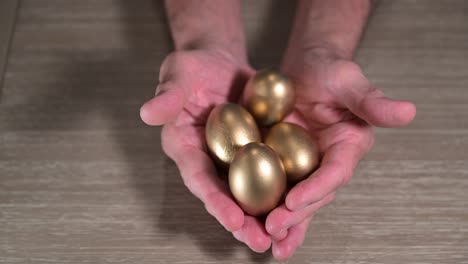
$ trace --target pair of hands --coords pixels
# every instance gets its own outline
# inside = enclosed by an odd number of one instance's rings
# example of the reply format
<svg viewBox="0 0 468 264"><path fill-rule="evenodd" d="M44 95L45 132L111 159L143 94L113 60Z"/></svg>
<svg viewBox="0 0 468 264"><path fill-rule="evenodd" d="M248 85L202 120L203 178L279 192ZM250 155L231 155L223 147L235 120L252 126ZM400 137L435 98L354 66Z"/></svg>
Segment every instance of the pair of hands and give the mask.
<svg viewBox="0 0 468 264"><path fill-rule="evenodd" d="M254 69L245 62L247 58L238 58L225 51L211 49L198 49L186 51L175 51L166 58L161 67L156 97L145 103L140 110L141 120L150 125L164 125L162 132L162 146L164 151L177 165L187 188L204 203L206 210L240 241L244 243L256 252L263 252L272 247L272 252L275 258L282 260L289 258L303 241L308 226L316 210L332 201L338 188L349 181L358 162L372 146L374 139L372 126L387 127L397 127L411 122L415 115L415 108L413 104L401 101L395 101L384 97L383 93L372 86L355 63L349 60L343 59L323 48L313 48L293 54L289 53L280 69L294 81L297 96L295 110L286 120L307 128L313 138L317 139L322 156L321 165L312 175L292 188L286 196L285 202L268 214L264 225L259 219L245 214L233 199L226 184L218 177L216 169L207 151L204 136L206 119L213 106L227 102L238 102L246 81L255 73Z"/></svg>

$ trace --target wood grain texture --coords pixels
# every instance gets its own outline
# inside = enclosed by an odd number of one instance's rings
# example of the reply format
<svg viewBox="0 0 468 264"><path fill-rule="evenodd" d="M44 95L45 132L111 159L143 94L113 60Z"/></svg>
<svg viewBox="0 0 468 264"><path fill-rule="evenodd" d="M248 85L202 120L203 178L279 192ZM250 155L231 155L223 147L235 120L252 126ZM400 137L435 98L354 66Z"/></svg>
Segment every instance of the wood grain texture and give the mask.
<svg viewBox="0 0 468 264"><path fill-rule="evenodd" d="M173 163L162 153L159 138L161 129L144 126L138 116L140 104L152 96L157 79L158 66L171 47L161 1L22 0L6 73L0 112L0 263L276 263L268 254L253 254L239 243L205 212L203 205L186 190ZM400 129L378 129L376 145L360 165L352 182L340 191L335 202L317 213L304 244L288 263L468 263L468 2L461 0L383 0L373 16L356 59L373 82L391 96L416 101L419 115L411 126ZM245 1L243 9L252 64L261 67L278 63L285 46L294 6L283 1ZM276 20L280 11L284 16Z"/></svg>
<svg viewBox="0 0 468 264"><path fill-rule="evenodd" d="M1 91L3 80L3 75L5 70L5 66L7 62L9 46L10 46L10 42L14 28L16 17L18 5L19 0L5 0L0 2L0 99L1 97Z"/></svg>

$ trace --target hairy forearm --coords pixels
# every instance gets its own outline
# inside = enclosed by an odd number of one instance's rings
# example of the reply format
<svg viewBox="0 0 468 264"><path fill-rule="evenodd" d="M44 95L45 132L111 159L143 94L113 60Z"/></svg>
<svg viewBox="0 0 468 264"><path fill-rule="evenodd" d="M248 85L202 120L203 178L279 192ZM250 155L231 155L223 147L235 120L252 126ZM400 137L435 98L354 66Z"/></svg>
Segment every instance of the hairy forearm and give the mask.
<svg viewBox="0 0 468 264"><path fill-rule="evenodd" d="M299 0L293 28L288 48L288 52L306 51L311 49L326 50L341 58L351 59L360 39L373 5L375 1L367 0Z"/></svg>
<svg viewBox="0 0 468 264"><path fill-rule="evenodd" d="M240 4L239 0L222 1L202 0L166 0L166 10L176 50L203 48L216 49L227 51L236 56L246 56L245 45L245 40L240 11Z"/></svg>

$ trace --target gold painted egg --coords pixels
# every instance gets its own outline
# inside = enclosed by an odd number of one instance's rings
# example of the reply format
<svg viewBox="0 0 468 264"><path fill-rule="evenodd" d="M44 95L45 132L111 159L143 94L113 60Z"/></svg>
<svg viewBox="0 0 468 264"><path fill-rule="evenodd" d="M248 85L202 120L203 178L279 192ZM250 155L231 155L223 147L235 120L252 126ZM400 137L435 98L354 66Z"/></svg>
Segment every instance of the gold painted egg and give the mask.
<svg viewBox="0 0 468 264"><path fill-rule="evenodd" d="M217 163L224 167L228 167L238 150L243 146L251 142L261 142L261 137L259 131L254 119L249 112L239 105L230 103L225 103L227 104L218 105L211 111L206 124L205 133L205 137L208 148Z"/></svg>
<svg viewBox="0 0 468 264"><path fill-rule="evenodd" d="M241 208L248 214L253 216L257 216L265 214L269 212L277 206L281 199L286 187L287 182L285 173L279 157L270 147L262 143L249 143L239 150L231 164L229 171L229 187L234 197Z"/></svg>
<svg viewBox="0 0 468 264"><path fill-rule="evenodd" d="M320 155L318 147L315 141L311 137L305 129L297 125L285 122L281 122L273 126L268 133L265 139L265 143L269 146L279 155L286 172L289 182L297 182L302 180L312 173L318 166L320 161Z"/></svg>
<svg viewBox="0 0 468 264"><path fill-rule="evenodd" d="M295 98L295 94L292 82L288 77L275 70L263 70L258 72L247 82L243 97L243 102L247 109L254 117L259 124L265 126L269 126L280 121L294 110Z"/></svg>

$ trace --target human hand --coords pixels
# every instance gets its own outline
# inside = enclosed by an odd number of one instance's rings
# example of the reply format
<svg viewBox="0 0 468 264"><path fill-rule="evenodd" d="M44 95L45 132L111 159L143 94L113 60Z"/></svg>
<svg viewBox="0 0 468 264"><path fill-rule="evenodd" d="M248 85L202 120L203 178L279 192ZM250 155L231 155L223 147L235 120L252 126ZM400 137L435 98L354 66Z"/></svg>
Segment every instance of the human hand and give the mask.
<svg viewBox="0 0 468 264"><path fill-rule="evenodd" d="M396 127L405 125L412 121L416 112L415 106L410 102L396 101L386 98L382 92L374 87L363 74L359 66L350 60L343 59L324 48L312 48L304 51L298 50L289 53L284 62L282 71L292 79L295 85L297 97L295 110L286 120L301 125L309 131L312 137L316 139L323 158L319 168L306 179L299 183L290 190L286 197L285 203L271 212L266 219L266 229L272 236L272 248L274 257L281 260L289 258L303 241L308 224L316 210L332 201L338 188L349 181L357 164L364 154L370 150L374 141L372 126L385 127Z"/></svg>
<svg viewBox="0 0 468 264"><path fill-rule="evenodd" d="M206 210L218 220L228 231L232 232L235 238L246 244L253 250L257 252L263 252L270 248L271 240L265 229L264 224L254 217L245 215L241 209L232 198L226 184L218 176L215 166L207 152L204 136L207 117L210 111L214 106L227 102L236 102L239 97L248 78L253 74L253 70L247 63L245 58L235 57L228 52L210 49L200 49L187 51L176 51L169 55L162 63L156 97L145 103L140 110L141 120L150 125L164 125L162 132L162 146L165 153L174 160L180 171L184 183L191 192L203 202Z"/></svg>

